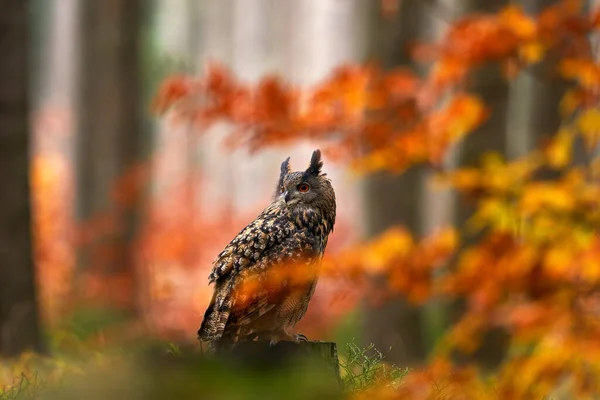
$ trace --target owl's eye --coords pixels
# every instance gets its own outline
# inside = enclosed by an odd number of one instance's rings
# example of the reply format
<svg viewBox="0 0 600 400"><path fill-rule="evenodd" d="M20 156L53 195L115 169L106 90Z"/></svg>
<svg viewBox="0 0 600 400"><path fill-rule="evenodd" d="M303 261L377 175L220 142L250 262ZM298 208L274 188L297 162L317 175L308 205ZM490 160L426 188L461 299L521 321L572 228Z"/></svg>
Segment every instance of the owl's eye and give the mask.
<svg viewBox="0 0 600 400"><path fill-rule="evenodd" d="M302 183L297 186L298 191L304 193L308 192L310 190L310 186L306 183Z"/></svg>

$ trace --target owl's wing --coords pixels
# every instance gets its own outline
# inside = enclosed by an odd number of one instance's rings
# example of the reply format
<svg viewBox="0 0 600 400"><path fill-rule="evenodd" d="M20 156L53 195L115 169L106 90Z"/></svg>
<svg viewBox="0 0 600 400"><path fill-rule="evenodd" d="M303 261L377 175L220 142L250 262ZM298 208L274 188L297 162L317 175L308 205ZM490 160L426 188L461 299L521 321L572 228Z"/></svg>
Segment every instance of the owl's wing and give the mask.
<svg viewBox="0 0 600 400"><path fill-rule="evenodd" d="M248 227L240 233L243 238L227 257L231 258L231 254L237 254L237 258L219 264L220 256L213 270L218 272L214 279L215 287L213 298L205 314L201 327L198 332L200 339L213 341L221 339L225 333L234 335L256 319L272 309L293 281L294 277L285 275L285 266L291 263L301 263L314 257L316 246L316 240L307 230L295 231L290 227L288 232L266 238L266 246L255 258L253 253L246 257L243 249L255 240L263 241L263 230L250 229L256 233L254 239L246 234ZM240 254L244 254L245 260L239 260ZM219 268L219 265L226 265L226 268Z"/></svg>
<svg viewBox="0 0 600 400"><path fill-rule="evenodd" d="M234 288L234 299L228 323L225 328L225 333L236 334L237 331L243 331L245 327L269 311L282 301L293 287L312 285L314 276L310 276L310 268L303 268L314 260L316 245L315 237L306 230L297 232L266 252L263 259L241 273L237 284Z"/></svg>
<svg viewBox="0 0 600 400"><path fill-rule="evenodd" d="M209 282L212 283L225 279L231 274L239 271L258 262L265 252L279 244L291 235L296 229L292 221L285 217L280 215L280 209L277 203L273 203L266 209L253 221L243 229L237 235L216 258L213 264L213 268L209 276Z"/></svg>

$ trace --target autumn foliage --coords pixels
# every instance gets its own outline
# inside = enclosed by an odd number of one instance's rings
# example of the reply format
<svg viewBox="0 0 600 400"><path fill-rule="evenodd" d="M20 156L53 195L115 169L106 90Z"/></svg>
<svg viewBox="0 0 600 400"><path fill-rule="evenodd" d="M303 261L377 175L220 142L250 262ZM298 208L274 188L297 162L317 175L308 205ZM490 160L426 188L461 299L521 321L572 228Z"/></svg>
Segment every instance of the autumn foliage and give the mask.
<svg viewBox="0 0 600 400"><path fill-rule="evenodd" d="M310 88L294 87L276 76L266 77L255 86L241 81L223 66L213 65L202 77L174 76L165 81L155 101L156 110L176 120L192 121L203 129L221 120L232 124L228 144L252 149L307 138L322 142L330 158L351 164L361 174L385 169L398 173L420 163L441 167L447 150L483 124L491 109L472 91L471 77L479 68L501 66L507 80L516 78L524 69L542 62L552 62L552 79L561 79L569 84L559 111L564 122L553 138L519 159L507 160L496 154L482 155L480 165L440 172L438 179L475 207L467 223L420 240L399 226L354 249L330 254L325 258L325 271L333 276L342 275L368 287L370 275L386 275L388 293L372 292L382 301L391 293L401 293L413 302L425 302L434 298L465 299L466 309L460 320L450 328L426 367L409 375L403 385L377 388L374 393L385 398L544 398L559 390L581 399L600 394L600 238L596 232L600 220L597 148L600 129L600 113L597 109L600 84L600 68L589 47L589 39L600 27L600 13L583 15L579 1L564 0L532 17L513 4L494 14L472 14L453 24L440 42L416 46L414 59L428 66L426 73L420 75L409 69L382 70L375 65L346 65L339 68L320 84ZM470 354L478 348L485 333L494 328L501 328L510 334L510 344L502 363L493 373L485 373L475 365L455 363L455 352Z"/></svg>
<svg viewBox="0 0 600 400"><path fill-rule="evenodd" d="M512 5L494 14L473 14L453 23L439 42L416 45L413 58L427 68L424 74L405 67L385 71L375 64L341 66L312 88L295 87L274 74L253 85L240 80L224 67L214 63L201 77L177 75L166 79L154 101L154 110L176 123L193 121L199 132L223 120L231 128L226 144L232 148L258 149L308 138L322 144L327 159L346 164L363 176L383 169L399 174L416 165L430 165L437 171L436 182L455 191L473 210L466 223L419 238L403 227L395 227L366 242L343 247L344 220L339 221L323 262L322 282L304 323L303 333L320 334L363 297L377 304L399 294L420 305L432 300L463 300L466 308L460 319L450 326L425 366L408 374L401 385L380 385L355 397L425 399L446 398L537 399L560 393L576 398L597 397L600 392L600 238L596 232L600 219L600 162L596 156L600 130L600 66L590 50L589 39L600 27L600 13L583 15L579 1L564 0L534 16ZM189 338L196 328L212 289L205 284L207 271L214 256L253 214L232 219L227 208L194 213L197 203L188 182L180 182L165 191L146 214L134 246L136 261L143 266L137 273L146 326L164 338ZM552 137L518 159L505 160L500 154L482 154L478 165L444 170L447 151L484 125L492 110L473 90L473 75L483 68L500 68L508 81L540 63L551 64L549 79L559 79L569 85L558 111L563 122ZM72 214L72 175L64 158L51 149L38 149L32 167L36 265L45 320L54 325L72 304L75 269L73 246L100 232L112 229L114 221L104 215L77 227ZM473 363L456 361L456 354L469 355L478 349L487 332L497 328L509 333L510 341L502 363L490 372ZM113 200L124 208L149 176L152 161L134 168L115 185ZM122 280L105 281L93 269L79 283L91 299L130 290L131 282ZM46 128L69 132L68 124L57 128L42 115L37 139L50 135ZM383 1L384 11L393 13L398 1ZM385 276L385 285L372 285L374 276ZM0 383L9 381L8 372L1 370ZM285 279L304 279L284 271Z"/></svg>

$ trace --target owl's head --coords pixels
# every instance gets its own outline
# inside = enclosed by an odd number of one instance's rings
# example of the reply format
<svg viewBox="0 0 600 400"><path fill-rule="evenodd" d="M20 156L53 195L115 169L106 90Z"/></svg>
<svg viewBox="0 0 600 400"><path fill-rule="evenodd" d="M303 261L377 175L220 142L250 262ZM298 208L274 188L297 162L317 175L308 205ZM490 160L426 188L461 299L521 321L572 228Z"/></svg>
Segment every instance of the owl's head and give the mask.
<svg viewBox="0 0 600 400"><path fill-rule="evenodd" d="M304 171L292 171L289 163L290 159L289 156L281 165L281 171L276 190L275 198L283 200L290 207L298 206L315 208L325 213L331 213L335 214L335 194L331 182L321 170L323 166L321 158L321 153L318 149L313 152L308 168Z"/></svg>

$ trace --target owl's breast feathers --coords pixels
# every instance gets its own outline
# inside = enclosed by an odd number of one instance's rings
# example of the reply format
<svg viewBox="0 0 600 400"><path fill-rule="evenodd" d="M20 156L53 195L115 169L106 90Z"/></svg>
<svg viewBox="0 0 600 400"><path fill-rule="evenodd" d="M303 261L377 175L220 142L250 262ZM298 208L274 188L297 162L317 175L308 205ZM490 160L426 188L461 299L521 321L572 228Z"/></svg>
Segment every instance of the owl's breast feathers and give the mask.
<svg viewBox="0 0 600 400"><path fill-rule="evenodd" d="M285 301L291 290L296 290L300 287L308 295L303 311L294 313L294 320L301 318L315 285L317 277L317 268L326 246L329 233L332 231L335 216L328 218L309 208L290 208L280 201L275 201L237 235L216 258L208 281L215 284L215 290L211 303L206 311L202 324L198 332L199 338L203 340L216 341L227 335L231 341L260 328L251 325L264 315L277 313L277 305ZM291 321L275 321L284 324L297 322Z"/></svg>

